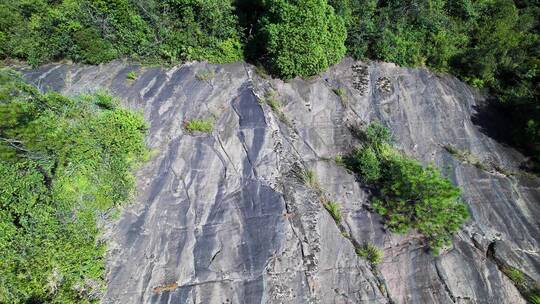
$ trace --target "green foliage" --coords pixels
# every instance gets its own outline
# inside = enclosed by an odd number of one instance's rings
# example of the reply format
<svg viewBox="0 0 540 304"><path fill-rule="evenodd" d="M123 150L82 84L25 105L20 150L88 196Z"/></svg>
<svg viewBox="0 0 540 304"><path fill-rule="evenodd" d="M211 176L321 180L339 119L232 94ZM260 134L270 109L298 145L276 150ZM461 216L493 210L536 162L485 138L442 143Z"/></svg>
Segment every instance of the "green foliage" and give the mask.
<svg viewBox="0 0 540 304"><path fill-rule="evenodd" d="M340 166L344 166L345 165L345 161L344 157L340 154L339 154L335 156L334 160L336 164Z"/></svg>
<svg viewBox="0 0 540 304"><path fill-rule="evenodd" d="M131 71L127 73L126 78L129 80L136 80L138 76L136 72L135 71Z"/></svg>
<svg viewBox="0 0 540 304"><path fill-rule="evenodd" d="M259 61L255 66L255 70L256 74L262 77L263 78L267 79L269 78L269 74L265 67Z"/></svg>
<svg viewBox="0 0 540 304"><path fill-rule="evenodd" d="M213 131L214 125L214 120L210 118L211 119L193 119L186 122L184 126L187 131L191 133L196 131L206 133L210 133Z"/></svg>
<svg viewBox="0 0 540 304"><path fill-rule="evenodd" d="M167 43L162 46L162 52L173 59L177 58L189 60L207 60L218 63L234 62L241 59L243 51L237 17L234 13L233 1L229 0L166 0L153 3L157 10L153 10L153 21L162 24L160 33L165 37ZM163 14L164 11L169 13Z"/></svg>
<svg viewBox="0 0 540 304"><path fill-rule="evenodd" d="M290 122L283 111L282 110L283 105L282 104L279 98L277 93L273 90L269 90L265 95L263 99L259 101L266 104L267 104L280 120L281 121L290 126Z"/></svg>
<svg viewBox="0 0 540 304"><path fill-rule="evenodd" d="M375 36L380 30L376 24L375 15L377 11L377 0L330 0L329 2L335 9L336 13L344 19L347 29L347 33L346 42L347 52L355 58L360 59L366 58L371 55L368 50L374 40Z"/></svg>
<svg viewBox="0 0 540 304"><path fill-rule="evenodd" d="M382 199L376 200L373 205L376 211L385 217L387 226L393 231L404 233L413 228L417 230L427 238L429 246L437 253L439 248L450 243L452 233L458 230L468 215L466 207L459 199L460 195L459 189L452 185L449 180L443 178L437 170L430 166L425 168L415 160L410 159L401 155L395 155L385 160L384 172L380 187Z"/></svg>
<svg viewBox="0 0 540 304"><path fill-rule="evenodd" d="M530 303L535 304L540 304L540 294L532 294L530 295L529 295L527 299Z"/></svg>
<svg viewBox="0 0 540 304"><path fill-rule="evenodd" d="M503 268L503 271L506 276L512 280L515 284L520 285L524 284L526 280L525 277L524 273L518 269L513 267L505 267L507 268Z"/></svg>
<svg viewBox="0 0 540 304"><path fill-rule="evenodd" d="M471 164L472 165L482 170L488 170L490 169L486 163L487 162L480 159L474 155L469 151L464 150L460 150L455 147L451 145L445 145L444 147L446 151L447 151L459 160L465 163Z"/></svg>
<svg viewBox="0 0 540 304"><path fill-rule="evenodd" d="M341 17L335 15L333 8L324 0L304 0L300 1L278 0L263 0L266 10L264 16L261 20L261 37L264 41L265 51L268 57L269 70L283 78L292 78L296 76L311 76L327 69L330 65L338 62L345 54L344 42L346 35L344 23Z"/></svg>
<svg viewBox="0 0 540 304"><path fill-rule="evenodd" d="M409 66L427 66L437 71L449 72L477 87L486 89L496 99L513 130L509 140L540 163L540 91L537 84L540 80L540 3L536 1L491 0L487 1L413 0L398 1L356 0L159 0L57 0L53 1L37 0L12 1L0 0L0 59L12 58L25 60L34 66L64 58L93 65L124 57L150 62L173 63L189 60L205 60L217 63L226 63L245 59L264 64L270 73L283 78L315 75L341 59L346 51L356 59L377 59ZM336 91L346 107L347 103L345 96Z"/></svg>
<svg viewBox="0 0 540 304"><path fill-rule="evenodd" d="M369 261L371 265L375 266L381 263L383 259L384 255L383 251L374 245L370 243L365 243L360 247L355 249L358 256L362 257Z"/></svg>
<svg viewBox="0 0 540 304"><path fill-rule="evenodd" d="M536 282L522 271L519 269L505 264L499 268L513 283L520 292L525 299L530 303L535 304L540 304L540 287L537 282Z"/></svg>
<svg viewBox="0 0 540 304"><path fill-rule="evenodd" d="M329 212L332 217L336 222L340 222L342 218L341 213L340 207L338 203L337 202L329 201L324 204L325 209Z"/></svg>
<svg viewBox="0 0 540 304"><path fill-rule="evenodd" d="M0 56L24 59L35 65L62 58L67 58L77 61L94 64L108 61L121 56L127 56L140 59L173 62L181 60L207 60L218 63L232 62L241 59L243 50L239 28L232 1L204 0L171 0L161 1L151 0L141 1L119 0L86 0L80 1L64 0L56 1L27 0L23 1L0 1L0 39L4 42L0 48Z"/></svg>
<svg viewBox="0 0 540 304"><path fill-rule="evenodd" d="M348 53L358 59L370 58L393 62L401 65L414 66L427 66L438 71L450 72L477 87L485 87L500 102L499 106L509 119L506 123L510 123L514 129L512 142L521 147L532 156L539 155L540 139L540 92L536 85L540 79L540 28L538 20L540 13L540 4L536 1L495 0L491 1L409 0L404 1L348 0L330 0L329 2L345 21L348 33L346 43Z"/></svg>
<svg viewBox="0 0 540 304"><path fill-rule="evenodd" d="M146 157L147 150L144 143L145 125L141 115L119 108L118 102L103 92L71 98L67 98L55 93L40 94L37 89L23 82L16 73L0 69L0 198L0 279L0 303L84 303L97 302L104 287L104 244L98 241L100 229L97 223L97 217L106 218L108 211L128 199L133 189L134 181L131 171L134 166Z"/></svg>
<svg viewBox="0 0 540 304"><path fill-rule="evenodd" d="M375 120L375 122L370 123L367 127L365 131L365 138L369 143L372 146L376 149L380 149L384 145L391 143L391 135L389 129L379 122Z"/></svg>
<svg viewBox="0 0 540 304"><path fill-rule="evenodd" d="M353 151L352 160L355 164L351 164L356 172L358 172L367 183L373 183L378 181L381 175L380 161L377 157L375 150L370 146L366 146L359 149L356 149Z"/></svg>
<svg viewBox="0 0 540 304"><path fill-rule="evenodd" d="M346 92L345 91L342 87L340 87L336 88L332 89L332 90L335 94L341 98L344 98L346 96Z"/></svg>
<svg viewBox="0 0 540 304"><path fill-rule="evenodd" d="M466 206L461 202L459 189L451 184L449 180L441 176L439 172L432 166L423 167L419 162L398 152L389 145L391 140L389 131L379 123L371 123L364 132L364 146L354 151L346 160L347 167L362 176L365 182L373 186L377 189L375 197L372 202L372 206L385 220L386 225L394 232L405 233L412 228L424 235L430 247L436 254L441 247L450 243L452 234L458 230L468 216Z"/></svg>

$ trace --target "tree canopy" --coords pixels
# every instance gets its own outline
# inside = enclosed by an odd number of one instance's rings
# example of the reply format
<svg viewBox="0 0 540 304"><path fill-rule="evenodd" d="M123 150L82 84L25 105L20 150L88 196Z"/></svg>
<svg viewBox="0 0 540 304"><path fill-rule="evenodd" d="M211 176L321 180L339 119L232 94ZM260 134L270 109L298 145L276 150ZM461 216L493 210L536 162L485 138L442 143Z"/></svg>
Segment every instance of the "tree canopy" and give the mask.
<svg viewBox="0 0 540 304"><path fill-rule="evenodd" d="M274 73L285 78L291 78L298 75L305 76L313 75L323 71L343 58L346 51L344 44L346 33L343 20L334 14L334 9L323 0L302 0L298 1L278 0L266 0L265 4L267 9L261 21L261 35L264 42L269 65Z"/></svg>
<svg viewBox="0 0 540 304"><path fill-rule="evenodd" d="M16 73L2 68L0 72L0 177L0 265L0 303L86 303L98 301L104 286L103 278L105 245L99 241L100 226L97 220L110 218L113 208L128 199L133 189L134 181L131 171L134 166L145 158L147 151L144 141L146 125L140 114L121 108L117 100L103 92L71 98L67 98L55 93L42 94L34 87L23 82Z"/></svg>

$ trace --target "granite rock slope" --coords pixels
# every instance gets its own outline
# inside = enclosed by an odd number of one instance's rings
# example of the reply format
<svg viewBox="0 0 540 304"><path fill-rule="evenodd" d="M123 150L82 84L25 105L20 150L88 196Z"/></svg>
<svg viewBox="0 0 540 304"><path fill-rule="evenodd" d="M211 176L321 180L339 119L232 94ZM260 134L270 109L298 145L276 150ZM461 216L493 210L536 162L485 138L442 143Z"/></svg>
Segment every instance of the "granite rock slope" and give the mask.
<svg viewBox="0 0 540 304"><path fill-rule="evenodd" d="M524 156L488 137L473 121L483 97L452 76L435 74L423 69L409 69L379 62L361 63L347 59L323 74L308 80L296 79L288 82L262 77L248 64L217 65L190 63L171 68L144 67L118 62L97 66L55 64L24 71L25 77L43 89L75 94L105 88L122 98L125 105L142 111L150 126L148 140L154 156L137 174L137 201L124 209L119 220L106 229L110 245L107 274L108 288L102 303L487 303L527 303L520 292L501 270L505 267L519 268L532 282L540 280L540 180L518 170ZM368 193L355 177L333 161L336 155L349 152L356 142L350 129L375 119L391 128L397 147L425 163L434 163L461 188L472 217L454 239L454 245L435 257L426 250L421 239L415 235L396 235L386 231L379 217L370 210ZM374 243L384 251L384 261L376 268L355 254L355 246L364 242ZM212 133L186 132L184 124L193 119L213 119L214 129ZM342 210L342 225L338 226L321 203L321 195L339 203ZM127 80L129 71L137 72L137 80Z"/></svg>

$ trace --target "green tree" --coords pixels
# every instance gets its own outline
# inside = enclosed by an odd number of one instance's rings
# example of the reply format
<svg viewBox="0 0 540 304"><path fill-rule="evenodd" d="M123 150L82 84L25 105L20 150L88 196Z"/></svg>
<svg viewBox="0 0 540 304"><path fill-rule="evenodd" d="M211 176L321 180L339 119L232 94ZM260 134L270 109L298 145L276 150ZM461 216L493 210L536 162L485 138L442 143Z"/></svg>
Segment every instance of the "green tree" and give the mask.
<svg viewBox="0 0 540 304"><path fill-rule="evenodd" d="M385 219L385 223L392 232L405 233L414 228L424 236L429 246L436 255L441 247L450 243L452 234L457 232L468 216L467 208L460 198L460 190L444 177L432 166L424 167L417 161L408 157L394 149L390 144L391 140L389 130L377 121L367 126L362 137L364 146L345 158L347 167L361 176L367 184L375 188L372 206Z"/></svg>
<svg viewBox="0 0 540 304"><path fill-rule="evenodd" d="M243 35L240 29L232 0L167 0L165 1L156 1L154 12L151 17L152 23L158 24L159 34L164 41L161 50L162 54L173 59L192 60L207 60L218 63L234 62L243 58L243 45L241 39Z"/></svg>
<svg viewBox="0 0 540 304"><path fill-rule="evenodd" d="M403 233L412 228L417 230L425 236L430 247L437 253L439 248L450 243L452 234L458 230L468 216L466 206L460 201L460 191L447 179L442 177L436 169L430 166L425 168L416 161L400 155L396 155L385 160L383 178L380 186L382 198L374 204L375 210L385 217L388 225L392 230Z"/></svg>
<svg viewBox="0 0 540 304"><path fill-rule="evenodd" d="M103 92L71 98L67 98L55 93L42 94L34 87L25 83L17 74L8 70L0 69L0 177L0 257L0 303L89 303L98 301L104 286L103 280L105 245L98 241L100 230L97 221L98 217L105 218L115 207L129 198L134 186L134 180L130 170L147 156L144 141L146 126L140 114L120 108L116 99Z"/></svg>
<svg viewBox="0 0 540 304"><path fill-rule="evenodd" d="M338 62L345 54L344 42L346 37L346 32L343 19L336 15L332 7L324 0L268 0L264 1L266 12L261 21L261 34L265 43L265 55L271 71L284 78L291 78L297 76L310 76L325 70L330 65Z"/></svg>

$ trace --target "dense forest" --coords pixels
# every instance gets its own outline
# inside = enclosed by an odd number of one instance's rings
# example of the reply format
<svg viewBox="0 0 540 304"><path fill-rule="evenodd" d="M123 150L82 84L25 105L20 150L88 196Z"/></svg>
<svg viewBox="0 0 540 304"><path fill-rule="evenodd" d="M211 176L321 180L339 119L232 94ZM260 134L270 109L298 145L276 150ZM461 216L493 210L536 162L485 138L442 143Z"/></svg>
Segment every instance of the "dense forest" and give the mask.
<svg viewBox="0 0 540 304"><path fill-rule="evenodd" d="M315 75L337 62L347 54L357 59L374 59L392 62L405 66L425 66L434 70L453 74L472 85L487 90L495 101L491 105L504 114L504 124L512 124L513 131L507 140L533 156L539 152L540 138L539 72L540 68L540 3L533 0L409 0L405 1L383 0L169 0L162 1L105 0L33 0L13 1L1 0L0 5L0 58L12 58L24 60L33 65L64 59L85 63L96 64L123 57L154 63L176 63L188 60L206 60L216 63L226 63L244 59L262 65L274 75L284 78Z"/></svg>

